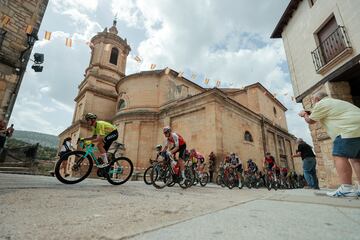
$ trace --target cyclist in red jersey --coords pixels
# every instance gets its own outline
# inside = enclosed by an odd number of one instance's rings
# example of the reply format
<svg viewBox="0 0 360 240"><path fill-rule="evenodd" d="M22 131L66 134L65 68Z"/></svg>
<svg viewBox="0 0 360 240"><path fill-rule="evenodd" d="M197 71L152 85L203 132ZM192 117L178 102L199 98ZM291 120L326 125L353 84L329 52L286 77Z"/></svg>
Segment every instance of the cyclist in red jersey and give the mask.
<svg viewBox="0 0 360 240"><path fill-rule="evenodd" d="M272 155L268 152L267 152L265 157L263 166L266 170L271 171L272 171L272 169L275 164L275 160L273 156L270 156Z"/></svg>
<svg viewBox="0 0 360 240"><path fill-rule="evenodd" d="M163 150L165 153L170 146L170 144L173 144L174 146L175 147L170 150L170 153L174 155L179 152L179 154L178 161L181 173L182 179L181 184L185 183L186 178L185 173L185 166L184 162L186 151L186 143L182 136L174 132L172 132L171 128L168 126L163 128L163 132L167 140L167 142Z"/></svg>

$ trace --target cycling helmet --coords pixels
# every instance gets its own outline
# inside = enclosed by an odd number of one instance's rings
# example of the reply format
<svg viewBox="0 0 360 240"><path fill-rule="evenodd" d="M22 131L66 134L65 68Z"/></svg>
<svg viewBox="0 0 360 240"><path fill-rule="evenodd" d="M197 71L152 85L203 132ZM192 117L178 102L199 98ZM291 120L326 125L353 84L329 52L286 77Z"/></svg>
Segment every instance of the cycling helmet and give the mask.
<svg viewBox="0 0 360 240"><path fill-rule="evenodd" d="M253 162L252 161L252 159L250 159L246 162L249 163Z"/></svg>
<svg viewBox="0 0 360 240"><path fill-rule="evenodd" d="M170 126L167 126L163 128L163 133L167 133L171 132L171 130Z"/></svg>
<svg viewBox="0 0 360 240"><path fill-rule="evenodd" d="M90 120L97 119L97 116L95 114L91 113L87 113L85 116L85 120Z"/></svg>

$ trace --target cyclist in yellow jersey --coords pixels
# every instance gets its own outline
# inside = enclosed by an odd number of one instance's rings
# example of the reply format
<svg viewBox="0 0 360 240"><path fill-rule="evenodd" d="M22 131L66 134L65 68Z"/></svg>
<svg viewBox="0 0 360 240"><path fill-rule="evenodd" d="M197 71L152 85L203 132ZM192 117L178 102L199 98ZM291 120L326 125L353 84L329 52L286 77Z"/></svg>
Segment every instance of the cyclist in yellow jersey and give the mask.
<svg viewBox="0 0 360 240"><path fill-rule="evenodd" d="M97 120L97 116L95 114L91 113L87 113L85 116L85 120L86 120L88 125L92 127L93 131L93 135L90 137L85 138L82 140L90 140L96 144L104 163L100 166L98 167L104 167L108 166L108 161L106 152L107 152L113 141L114 142L118 137L118 132L116 127L110 123L109 123L105 121Z"/></svg>

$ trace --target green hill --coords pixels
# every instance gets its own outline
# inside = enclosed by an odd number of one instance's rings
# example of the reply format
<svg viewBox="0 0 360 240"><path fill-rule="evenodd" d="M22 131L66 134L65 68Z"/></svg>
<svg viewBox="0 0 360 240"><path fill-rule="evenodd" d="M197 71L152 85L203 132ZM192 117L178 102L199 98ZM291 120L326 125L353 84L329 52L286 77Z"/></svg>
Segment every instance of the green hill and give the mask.
<svg viewBox="0 0 360 240"><path fill-rule="evenodd" d="M32 144L34 144L39 143L41 146L58 149L58 143L59 141L57 136L53 135L35 132L18 130L15 130L12 137L14 139L20 140L27 143Z"/></svg>

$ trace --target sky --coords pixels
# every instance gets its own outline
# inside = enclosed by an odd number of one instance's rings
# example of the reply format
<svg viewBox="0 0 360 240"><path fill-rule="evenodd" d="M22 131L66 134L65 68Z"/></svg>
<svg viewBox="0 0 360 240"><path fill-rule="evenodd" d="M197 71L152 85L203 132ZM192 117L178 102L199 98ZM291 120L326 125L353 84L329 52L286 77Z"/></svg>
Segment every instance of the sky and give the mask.
<svg viewBox="0 0 360 240"><path fill-rule="evenodd" d="M91 50L86 44L95 34L112 25L115 15L117 19L118 35L126 39L132 49L127 60L126 74L149 70L151 64L156 64L156 69L171 68L177 71L183 71L186 78L191 79L192 74L196 74L195 82L204 87L214 87L217 80L221 81L221 87L231 87L238 88L257 82L262 84L278 98L289 109L286 113L289 132L311 143L311 139L307 124L297 114L303 107L292 101L293 91L284 49L281 39L270 39L271 34L290 0L258 0L254 1L242 0L128 0L50 0L39 31L39 41L36 42L32 53L43 53L45 57L43 72L34 73L29 62L10 121L16 129L40 132L57 135L71 125L75 104L74 99L78 92L78 86L84 78L84 73L89 64ZM65 37L73 38L73 43L71 48L65 46ZM53 32L50 41L44 39L45 31ZM143 60L140 64L133 59L139 55ZM205 85L204 78L210 78L209 84Z"/></svg>

